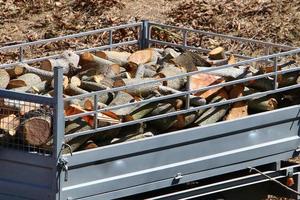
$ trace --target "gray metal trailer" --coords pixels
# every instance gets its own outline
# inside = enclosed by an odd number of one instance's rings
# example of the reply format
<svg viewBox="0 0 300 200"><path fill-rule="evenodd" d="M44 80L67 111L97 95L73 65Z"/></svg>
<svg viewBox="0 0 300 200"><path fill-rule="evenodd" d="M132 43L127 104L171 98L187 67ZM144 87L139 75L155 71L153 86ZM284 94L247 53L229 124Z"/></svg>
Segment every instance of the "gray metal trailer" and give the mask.
<svg viewBox="0 0 300 200"><path fill-rule="evenodd" d="M62 155L61 151L64 145L64 140L75 136L89 134L142 122L185 113L200 109L200 107L192 108L187 104L185 109L168 114L155 116L100 128L95 126L94 130L64 135L65 121L88 114L96 115L101 111L108 110L112 108L100 109L74 116L64 116L63 102L74 98L91 97L96 101L103 91L99 91L64 99L61 82L63 78L62 68L57 67L55 71L55 78L54 97L49 97L17 92L6 90L0 90L0 98L9 99L18 104L22 102L29 102L52 111L54 148L50 151L37 147L29 147L22 143L14 144L2 141L0 151L0 200L29 199L42 200L73 200L77 199L90 200L124 198L145 192L152 191L186 183L261 165L272 164L267 173L277 178L285 176L287 170L293 169L298 178L299 165L292 165L282 169L279 161L288 159L296 155L300 143L299 130L300 106L296 105L271 111L253 115L237 120L221 122L210 125L176 131L149 138L133 141ZM0 48L0 52L19 50L19 60L15 62L2 64L0 68L15 66L19 63L35 63L58 55L46 56L38 58L24 59L23 53L26 49L41 45L64 40L106 33L109 35L108 44L97 47L76 50L77 53L120 47L126 45L135 45L142 49L156 45L165 45L208 52L208 49L188 45L188 34L198 34L208 38L212 37L228 40L240 45L256 45L265 50L266 54L255 58L248 55L234 54L242 60L237 63L225 65L207 70L207 71L262 62L268 62L274 65L275 71L267 74L249 77L204 88L202 90L231 85L274 75L276 83L278 74L299 70L294 68L286 71L277 71L277 59L296 55L300 53L299 48L242 38L143 21L136 23L43 40L13 45ZM208 194L212 192L254 183L264 180L259 174L243 176L243 178L212 184L184 192L158 196L157 199L177 199L191 196ZM274 89L264 92L212 104L201 106L201 108L208 108L298 88L300 84L279 88L275 84ZM153 26L165 30L174 30L182 33L182 44L175 43L158 39L152 37ZM138 38L114 43L114 33L120 29L137 29ZM143 100L144 103L182 96L189 98L189 93L196 93L187 87L187 91L165 97ZM200 72L189 72L189 73L159 80L158 81L190 76ZM125 86L104 91L119 91L128 88ZM137 87L138 84L129 87Z"/></svg>

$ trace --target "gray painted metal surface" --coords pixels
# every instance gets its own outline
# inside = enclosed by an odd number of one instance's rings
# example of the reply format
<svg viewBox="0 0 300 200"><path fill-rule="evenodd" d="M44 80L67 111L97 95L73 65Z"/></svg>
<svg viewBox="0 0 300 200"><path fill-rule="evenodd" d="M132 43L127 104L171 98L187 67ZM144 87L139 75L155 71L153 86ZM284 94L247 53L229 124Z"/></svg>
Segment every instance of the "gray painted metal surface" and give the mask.
<svg viewBox="0 0 300 200"><path fill-rule="evenodd" d="M55 94L54 98L0 90L0 97L44 104L53 107L54 141L54 147L51 155L40 155L30 152L19 151L5 148L0 149L0 200L35 199L63 200L78 199L92 200L118 198L205 178L246 168L287 159L293 156L300 143L299 136L299 127L300 109L299 105L259 114L233 121L222 122L202 127L198 127L169 133L151 138L108 146L67 155L60 154L64 138L64 121L70 118L63 115L62 85L58 84L62 79L62 70L58 67L55 71ZM300 53L300 49L292 47L253 40L164 25L143 21L145 22L103 29L67 36L5 47L1 47L0 51L7 51L18 48L23 52L22 48L70 38L79 37L105 32L109 32L109 44L94 48L80 50L76 52L91 51L99 49L110 49L120 45L137 44L142 48L146 48L154 44L164 44L191 49L196 48L187 45L187 32L195 32L210 36L215 36L242 42L249 42L262 45L268 48L281 48L288 51L254 58L242 55L238 56L247 60L231 65L224 65L207 71L250 64L256 62L268 62L277 58ZM176 29L183 32L183 45L151 39L151 29L155 26ZM235 100L229 100L224 103L211 104L200 107L188 109L158 117L139 120L114 126L93 129L89 132L76 133L74 136L93 133L99 131L169 116L186 113L201 108L206 108L235 102ZM112 39L114 30L132 27L139 28L139 39L114 44ZM297 86L283 87L246 97L240 97L237 101L270 94L299 87ZM14 63L0 64L0 68L16 65L20 62L31 63L47 59L48 57L25 59L20 53L20 60ZM66 100L88 96L96 98L104 92L100 91L65 99ZM175 79L184 76L190 76L200 72L192 72L181 76L176 76L159 80ZM286 73L277 71L277 62L274 61L276 71L265 75L270 76ZM253 80L248 78L227 83L222 86ZM180 93L180 97L197 91L188 90ZM86 114L95 114L103 110L95 108L95 110ZM122 87L104 91L117 91L127 88ZM153 100L145 100L141 103L147 103ZM210 89L220 85L205 88ZM171 95L167 98L176 97ZM82 115L71 116L78 117Z"/></svg>

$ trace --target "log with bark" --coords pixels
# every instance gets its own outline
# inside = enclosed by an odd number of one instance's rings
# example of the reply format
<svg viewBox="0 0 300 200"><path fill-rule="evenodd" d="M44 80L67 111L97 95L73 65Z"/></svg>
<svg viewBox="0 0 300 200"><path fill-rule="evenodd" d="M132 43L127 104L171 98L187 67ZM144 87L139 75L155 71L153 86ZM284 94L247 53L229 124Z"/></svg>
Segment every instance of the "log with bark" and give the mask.
<svg viewBox="0 0 300 200"><path fill-rule="evenodd" d="M120 79L115 81L114 83L114 87L129 86L139 84L144 84L142 85L136 86L131 88L125 89L126 92L134 96L146 97L152 94L156 91L158 91L159 87L162 84L159 82L153 83L149 83L147 82L158 80L155 78L137 78L133 79Z"/></svg>
<svg viewBox="0 0 300 200"><path fill-rule="evenodd" d="M37 110L32 110L24 114L24 115L21 119L20 123L20 127L22 127L19 134L21 134L25 142L30 145L36 146L40 146L46 144L52 134L52 126L51 113L41 109Z"/></svg>
<svg viewBox="0 0 300 200"><path fill-rule="evenodd" d="M211 71L207 72L203 72L205 73L213 75L220 76L225 78L236 79L244 77L247 73L248 69L248 67L244 66L240 66L239 68L231 67L223 69L218 69ZM207 70L212 68L204 67L197 67L198 71Z"/></svg>
<svg viewBox="0 0 300 200"><path fill-rule="evenodd" d="M16 78L21 75L25 73L25 70L23 66L22 65L19 65L11 67L5 69L9 75L10 79L12 79Z"/></svg>
<svg viewBox="0 0 300 200"><path fill-rule="evenodd" d="M16 79L13 79L9 81L7 88L10 89L19 87L28 86L33 86L43 81L41 79L38 75L31 73L27 73L20 76Z"/></svg>
<svg viewBox="0 0 300 200"><path fill-rule="evenodd" d="M99 57L110 61L116 64L123 65L125 65L128 61L129 56L130 58L131 53L126 52L110 51L99 51L94 54Z"/></svg>
<svg viewBox="0 0 300 200"><path fill-rule="evenodd" d="M79 63L79 56L73 52L71 51L64 51L62 54L61 58L53 59L49 59L41 62L40 69L47 71L54 71L54 68L57 67L63 67L63 73L66 75L71 75L76 73L82 68L78 65Z"/></svg>
<svg viewBox="0 0 300 200"><path fill-rule="evenodd" d="M231 105L226 104L221 106L212 107L205 111L204 112L194 123L195 124L199 126L211 124L217 122L223 118L227 112L230 106ZM225 90L221 90L217 95L217 96L212 99L210 103L214 103L226 101L228 99L228 95Z"/></svg>
<svg viewBox="0 0 300 200"><path fill-rule="evenodd" d="M163 78L168 78L186 73L187 72L177 67L170 65L167 66L163 67L158 73L156 77ZM170 80L163 81L163 85L166 86L167 86L176 90L180 90L184 85L185 83L185 79L187 78L181 77L183 78L178 78Z"/></svg>
<svg viewBox="0 0 300 200"><path fill-rule="evenodd" d="M248 103L245 101L239 101L241 102L237 102L233 103L228 113L224 119L225 120L232 120L237 119L248 116ZM238 85L234 85L229 94L230 99L234 99L243 96L244 89L244 85L240 84Z"/></svg>

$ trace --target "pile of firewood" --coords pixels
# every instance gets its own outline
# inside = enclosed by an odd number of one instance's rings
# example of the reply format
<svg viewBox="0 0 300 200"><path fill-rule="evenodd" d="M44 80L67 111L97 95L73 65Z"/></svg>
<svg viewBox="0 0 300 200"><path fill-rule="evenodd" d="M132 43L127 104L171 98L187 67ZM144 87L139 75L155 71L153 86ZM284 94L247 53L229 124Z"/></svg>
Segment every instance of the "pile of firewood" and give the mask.
<svg viewBox="0 0 300 200"><path fill-rule="evenodd" d="M184 74L190 72L204 70L226 64L233 64L237 62L237 58L232 55L227 55L221 46L204 55L197 52L177 50L172 48L158 49L153 48L137 51L133 53L112 51L100 51L93 53L86 52L78 55L71 51L65 51L60 58L45 60L37 67L21 64L17 66L5 69L0 69L0 88L21 92L52 96L54 84L53 78L54 74L53 69L57 66L63 67L64 78L62 85L65 97L87 94L94 91L105 91L98 96L98 104L94 106L94 96L65 101L64 109L66 116L70 116L108 107L121 105L172 94L177 94L188 89L193 90L198 90L205 87L274 71L274 67L270 64L255 66L241 66L200 73L191 76L162 81L153 83L153 81ZM175 116L170 116L120 128L116 128L89 135L74 137L66 141L71 147L73 151L85 149L137 139L186 128L206 125L220 121L238 119L254 113L273 110L282 107L300 103L297 89L286 93L279 93L271 95L199 110ZM95 120L98 127L102 127L126 122L143 118L165 114L185 109L188 103L191 108L208 104L220 102L260 92L274 89L274 76L223 87L217 87L192 94L168 99L147 103L136 104L121 108L113 108L108 111L99 112L96 120L94 115L88 115L66 122L65 131L66 135L95 128ZM10 110L10 112L1 112L0 121L0 128L4 134L4 138L22 138L24 144L45 148L50 148L52 143L52 131L51 110L42 105L7 99L0 99L0 110ZM277 87L283 87L300 83L299 71L277 76ZM293 60L283 64L279 64L278 69L283 70L298 67ZM104 92L108 89L130 85L143 84L138 86L127 88L121 91L113 92ZM63 153L69 153L71 148L66 148Z"/></svg>

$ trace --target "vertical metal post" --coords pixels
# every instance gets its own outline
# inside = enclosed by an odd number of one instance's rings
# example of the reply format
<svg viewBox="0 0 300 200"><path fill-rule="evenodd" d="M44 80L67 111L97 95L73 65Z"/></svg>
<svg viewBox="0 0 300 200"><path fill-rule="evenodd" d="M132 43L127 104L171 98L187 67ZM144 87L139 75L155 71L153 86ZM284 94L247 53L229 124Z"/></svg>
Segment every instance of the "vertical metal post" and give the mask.
<svg viewBox="0 0 300 200"><path fill-rule="evenodd" d="M187 33L188 33L185 29L183 32L183 46L186 47L187 45Z"/></svg>
<svg viewBox="0 0 300 200"><path fill-rule="evenodd" d="M19 47L19 61L22 62L23 62L24 58L23 49L23 47Z"/></svg>
<svg viewBox="0 0 300 200"><path fill-rule="evenodd" d="M94 116L94 128L97 129L98 125L98 114L97 109L98 111L98 94L95 94L94 99L94 109L95 113Z"/></svg>
<svg viewBox="0 0 300 200"><path fill-rule="evenodd" d="M113 36L113 31L111 30L109 30L109 46L110 48L108 49L112 50L112 45L113 43L112 36L113 38L112 34Z"/></svg>
<svg viewBox="0 0 300 200"><path fill-rule="evenodd" d="M277 57L275 57L274 60L274 69L275 73L274 84L274 89L275 91L278 87L278 68Z"/></svg>
<svg viewBox="0 0 300 200"><path fill-rule="evenodd" d="M147 20L142 20L142 24L140 32L140 36L139 43L140 49L145 49L149 47L149 38L150 34L149 29L149 21Z"/></svg>
<svg viewBox="0 0 300 200"><path fill-rule="evenodd" d="M61 67L55 67L54 70L54 105L53 110L54 108L53 119L53 158L54 162L53 171L53 192L56 196L52 199L60 200L61 177L60 172L58 165L64 139L64 129L65 125L64 112L63 91L62 83L63 81L63 68Z"/></svg>

